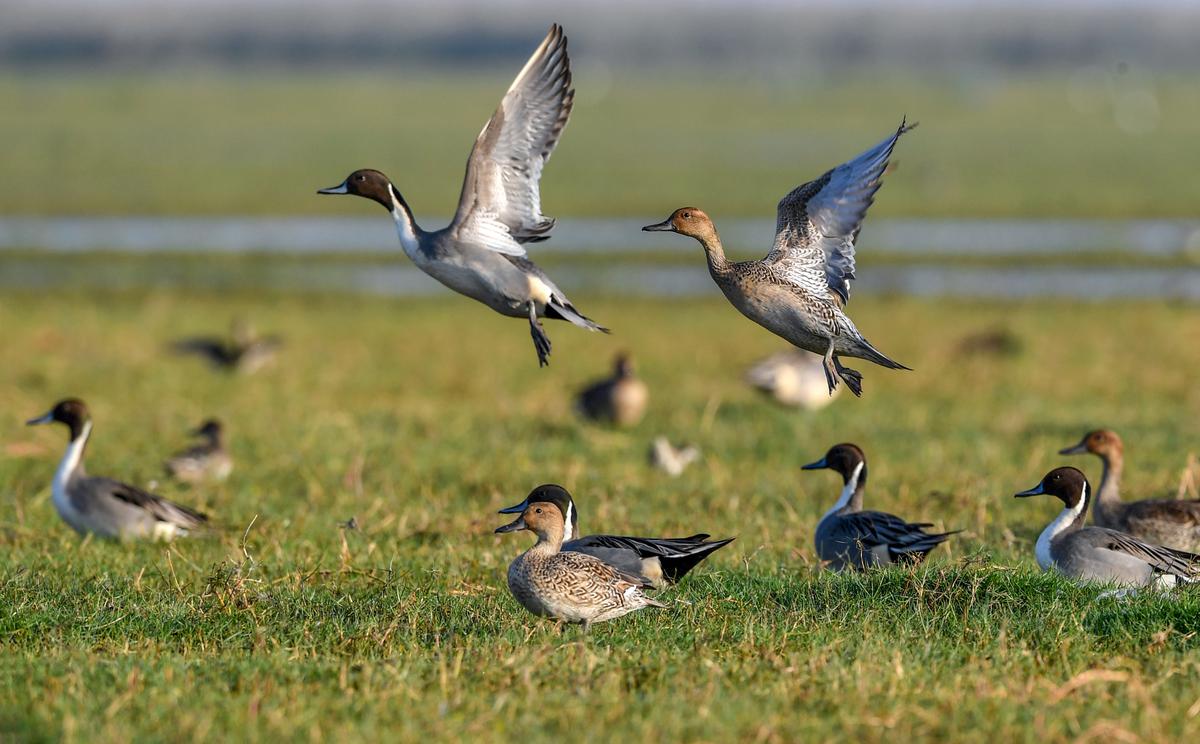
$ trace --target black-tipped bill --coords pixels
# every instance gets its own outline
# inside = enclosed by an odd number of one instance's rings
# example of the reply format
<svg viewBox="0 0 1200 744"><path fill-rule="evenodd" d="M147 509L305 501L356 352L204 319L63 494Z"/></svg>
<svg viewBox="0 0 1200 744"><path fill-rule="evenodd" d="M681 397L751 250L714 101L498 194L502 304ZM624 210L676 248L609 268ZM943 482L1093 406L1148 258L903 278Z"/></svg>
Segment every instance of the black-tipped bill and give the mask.
<svg viewBox="0 0 1200 744"><path fill-rule="evenodd" d="M804 465L800 468L803 470L809 470L826 469L828 466L825 457L815 462Z"/></svg>
<svg viewBox="0 0 1200 744"><path fill-rule="evenodd" d="M1058 454L1063 455L1072 455L1087 454L1088 452L1085 441L1078 444L1061 450L1060 450Z"/></svg>
<svg viewBox="0 0 1200 744"><path fill-rule="evenodd" d="M518 504L504 508L497 512L501 514L518 514L524 511L528 504L528 498Z"/></svg>
<svg viewBox="0 0 1200 744"><path fill-rule="evenodd" d="M30 426L35 425L49 424L54 422L53 411L51 411L41 416L25 421L26 425Z"/></svg>
<svg viewBox="0 0 1200 744"><path fill-rule="evenodd" d="M641 230L652 232L665 231L674 232L675 228L670 217L662 222L642 227Z"/></svg>
<svg viewBox="0 0 1200 744"><path fill-rule="evenodd" d="M1014 497L1027 497L1044 494L1045 492L1043 485L1041 482L1033 488L1014 494Z"/></svg>
<svg viewBox="0 0 1200 744"><path fill-rule="evenodd" d="M346 181L337 186L320 189L316 192L317 194L334 195L348 194L349 190Z"/></svg>
<svg viewBox="0 0 1200 744"><path fill-rule="evenodd" d="M523 530L526 526L523 514L512 522L495 529L494 533L506 533Z"/></svg>

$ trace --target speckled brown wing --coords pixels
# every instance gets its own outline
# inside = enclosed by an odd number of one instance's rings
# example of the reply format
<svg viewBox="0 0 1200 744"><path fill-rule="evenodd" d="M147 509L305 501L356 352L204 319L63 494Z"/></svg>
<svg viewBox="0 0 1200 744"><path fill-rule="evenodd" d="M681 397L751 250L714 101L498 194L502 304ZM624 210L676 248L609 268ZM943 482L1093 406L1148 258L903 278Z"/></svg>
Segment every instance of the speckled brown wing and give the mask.
<svg viewBox="0 0 1200 744"><path fill-rule="evenodd" d="M1149 500L1126 504L1121 521L1126 532L1150 541L1176 548L1194 551L1200 548L1200 500Z"/></svg>

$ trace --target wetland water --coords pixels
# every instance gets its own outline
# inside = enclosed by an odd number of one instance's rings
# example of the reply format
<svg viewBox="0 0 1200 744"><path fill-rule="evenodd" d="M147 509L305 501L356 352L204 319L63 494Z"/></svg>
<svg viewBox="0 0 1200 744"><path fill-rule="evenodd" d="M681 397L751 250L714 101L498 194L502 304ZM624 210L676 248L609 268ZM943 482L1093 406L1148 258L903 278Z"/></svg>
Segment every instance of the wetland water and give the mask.
<svg viewBox="0 0 1200 744"><path fill-rule="evenodd" d="M446 290L414 268L399 250L389 221L376 216L352 218L25 218L0 218L0 288L53 288L61 286L222 288L360 292L398 296L431 294ZM1157 296L1200 303L1200 220L944 220L880 219L870 222L860 241L860 254L890 258L862 273L857 285L861 292L998 299L1049 296L1089 299ZM623 219L562 219L550 241L532 246L530 255L556 261L550 273L565 290L694 297L715 292L693 241L677 236L649 236L639 230L642 221ZM767 219L733 219L720 224L725 243L734 251L762 256L771 242L773 224ZM177 261L172 256L209 254L278 256L321 255L321 261L264 260L232 273L219 262ZM110 251L140 256L136 262L67 262L62 254ZM396 262L363 261L363 256L396 256ZM961 259L991 258L989 265L973 265ZM655 256L675 256L670 261L646 260ZM445 220L425 219L424 224L441 225ZM612 252L611 262L594 258ZM586 265L571 260L587 254Z"/></svg>

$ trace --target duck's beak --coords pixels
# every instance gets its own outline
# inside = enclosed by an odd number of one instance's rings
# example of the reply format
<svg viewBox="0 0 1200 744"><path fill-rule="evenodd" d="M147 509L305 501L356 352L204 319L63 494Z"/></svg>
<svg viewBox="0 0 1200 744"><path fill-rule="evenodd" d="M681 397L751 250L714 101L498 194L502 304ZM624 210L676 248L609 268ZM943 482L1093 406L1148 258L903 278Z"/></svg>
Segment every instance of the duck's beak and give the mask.
<svg viewBox="0 0 1200 744"><path fill-rule="evenodd" d="M27 426L49 424L54 422L53 413L52 411L39 417L28 420L25 422Z"/></svg>
<svg viewBox="0 0 1200 744"><path fill-rule="evenodd" d="M1044 494L1045 492L1043 485L1040 481L1038 485L1030 489L1014 494L1014 497L1027 497Z"/></svg>
<svg viewBox="0 0 1200 744"><path fill-rule="evenodd" d="M828 466L825 458L821 458L821 459L815 462L804 465L800 468L803 470L807 470L826 469Z"/></svg>
<svg viewBox="0 0 1200 744"><path fill-rule="evenodd" d="M656 232L663 231L675 232L675 228L670 217L662 222L642 227L642 231Z"/></svg>
<svg viewBox="0 0 1200 744"><path fill-rule="evenodd" d="M317 194L334 195L349 194L347 183L345 181L338 186L320 189L316 192Z"/></svg>
<svg viewBox="0 0 1200 744"><path fill-rule="evenodd" d="M1058 454L1063 455L1072 455L1087 454L1088 452L1085 439L1076 445L1060 450Z"/></svg>
<svg viewBox="0 0 1200 744"><path fill-rule="evenodd" d="M506 533L523 530L526 526L523 514L512 522L495 529L494 533Z"/></svg>
<svg viewBox="0 0 1200 744"><path fill-rule="evenodd" d="M498 513L503 514L518 514L524 511L528 503L528 498L518 504L499 510Z"/></svg>

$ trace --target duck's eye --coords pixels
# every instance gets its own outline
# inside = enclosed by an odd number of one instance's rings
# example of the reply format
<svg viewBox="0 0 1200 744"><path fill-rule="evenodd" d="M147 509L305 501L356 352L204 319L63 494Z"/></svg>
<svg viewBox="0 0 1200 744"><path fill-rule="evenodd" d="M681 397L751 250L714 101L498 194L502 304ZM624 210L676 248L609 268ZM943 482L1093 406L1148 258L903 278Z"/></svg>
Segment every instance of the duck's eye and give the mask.
<svg viewBox="0 0 1200 744"><path fill-rule="evenodd" d="M541 508L537 508L535 511L535 513L540 514L542 513L542 509Z"/></svg>
<svg viewBox="0 0 1200 744"><path fill-rule="evenodd" d="M365 175L359 175L357 178L358 181L361 182L365 181Z"/></svg>
<svg viewBox="0 0 1200 744"><path fill-rule="evenodd" d="M682 216L685 219L691 219L691 215L690 212L684 212Z"/></svg>

